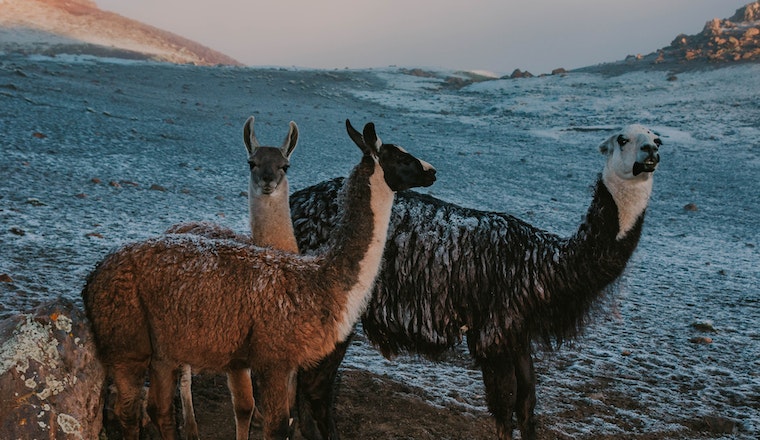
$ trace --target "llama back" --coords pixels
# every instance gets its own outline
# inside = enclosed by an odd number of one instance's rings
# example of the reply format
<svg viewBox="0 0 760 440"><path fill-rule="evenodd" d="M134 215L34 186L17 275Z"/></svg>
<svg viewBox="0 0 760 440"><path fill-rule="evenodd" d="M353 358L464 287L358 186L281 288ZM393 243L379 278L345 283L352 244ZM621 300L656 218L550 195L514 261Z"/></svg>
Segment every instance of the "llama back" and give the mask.
<svg viewBox="0 0 760 440"><path fill-rule="evenodd" d="M323 253L340 218L340 200L345 178L339 177L312 186L298 191L290 196L291 217L299 250L304 254L315 255Z"/></svg>
<svg viewBox="0 0 760 440"><path fill-rule="evenodd" d="M531 277L532 285L522 286L519 272L535 268L520 265L524 260L542 253L551 253L559 238L544 233L509 215L465 208L422 194L405 192L398 198L392 218L393 229L386 247L386 259L380 279L382 284L372 299L362 322L364 330L386 355L405 350L435 356L460 341L466 330L470 345L475 341L484 341L486 346L502 346L508 331L525 333L530 325L526 311L540 307L540 299L528 294L534 285L541 283L544 275L536 273ZM543 240L534 240L539 236L545 236Z"/></svg>
<svg viewBox="0 0 760 440"><path fill-rule="evenodd" d="M169 227L163 234L190 234L197 235L212 239L233 240L244 243L252 242L249 236L237 233L231 229L212 222L200 221L202 222L188 222L176 224Z"/></svg>

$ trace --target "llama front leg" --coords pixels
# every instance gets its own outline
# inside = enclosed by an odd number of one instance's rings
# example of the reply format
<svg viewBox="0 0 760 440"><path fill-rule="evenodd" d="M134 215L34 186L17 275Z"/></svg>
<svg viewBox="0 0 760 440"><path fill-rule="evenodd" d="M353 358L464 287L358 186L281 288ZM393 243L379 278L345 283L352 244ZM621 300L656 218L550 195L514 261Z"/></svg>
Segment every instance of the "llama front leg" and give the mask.
<svg viewBox="0 0 760 440"><path fill-rule="evenodd" d="M124 440L138 440L140 433L140 426L142 411L142 398L141 394L148 368L149 361L141 362L132 362L114 366L112 371L114 384L117 390L117 398L114 407L114 412L121 426L122 432L122 436Z"/></svg>
<svg viewBox="0 0 760 440"><path fill-rule="evenodd" d="M536 425L534 415L536 400L536 378L530 345L528 341L528 345L522 347L514 354L516 383L517 387L515 413L517 421L521 434L522 440L535 440L536 436Z"/></svg>
<svg viewBox="0 0 760 440"><path fill-rule="evenodd" d="M497 436L498 440L512 440L514 427L513 420L513 414L516 403L516 380L513 355L507 353L485 357L479 357L478 361L481 367L485 388L488 408L496 420Z"/></svg>
<svg viewBox="0 0 760 440"><path fill-rule="evenodd" d="M336 380L339 367L346 353L347 349L354 334L352 333L344 342L337 344L335 350L320 361L318 365L311 369L298 371L298 405L299 427L302 435L309 440L339 440L339 436L334 418L334 403L336 391Z"/></svg>
<svg viewBox="0 0 760 440"><path fill-rule="evenodd" d="M290 388L294 382L294 378L297 370L280 367L275 371L269 371L261 374L257 373L256 378L261 390L261 406L264 417L264 440L292 440L294 429L289 405L291 401Z"/></svg>
<svg viewBox="0 0 760 440"><path fill-rule="evenodd" d="M236 440L247 440L249 437L249 432L251 420L255 406L255 402L253 394L253 389L250 369L241 369L231 371L227 373L228 387L231 393L232 401L236 423Z"/></svg>
<svg viewBox="0 0 760 440"><path fill-rule="evenodd" d="M153 422L157 427L163 440L177 440L177 434L173 398L177 387L178 371L177 365L171 362L167 361L153 359L151 363L150 372L150 386L148 392L148 403L147 412Z"/></svg>

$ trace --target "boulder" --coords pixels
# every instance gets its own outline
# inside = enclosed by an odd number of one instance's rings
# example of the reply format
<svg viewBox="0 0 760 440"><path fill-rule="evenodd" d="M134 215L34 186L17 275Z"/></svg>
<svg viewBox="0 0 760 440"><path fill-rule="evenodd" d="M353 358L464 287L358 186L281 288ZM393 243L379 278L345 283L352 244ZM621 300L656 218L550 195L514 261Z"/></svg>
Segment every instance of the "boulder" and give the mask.
<svg viewBox="0 0 760 440"><path fill-rule="evenodd" d="M522 78L532 78L533 76L534 75L527 71L522 71L519 69L515 69L509 77L509 78L513 79Z"/></svg>
<svg viewBox="0 0 760 440"><path fill-rule="evenodd" d="M104 370L96 358L93 337L84 313L68 300L62 299L41 305L30 313L17 315L0 322L0 438L5 439L98 439L102 424Z"/></svg>

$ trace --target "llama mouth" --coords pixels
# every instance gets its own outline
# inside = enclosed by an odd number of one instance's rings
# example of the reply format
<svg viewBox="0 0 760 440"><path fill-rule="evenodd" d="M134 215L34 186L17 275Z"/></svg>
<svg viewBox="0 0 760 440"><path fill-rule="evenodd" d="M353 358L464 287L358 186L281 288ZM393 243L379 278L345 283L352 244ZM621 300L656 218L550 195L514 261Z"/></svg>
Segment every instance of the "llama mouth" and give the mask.
<svg viewBox="0 0 760 440"><path fill-rule="evenodd" d="M428 187L432 185L437 180L436 175L436 170L434 169L430 169L425 173L423 177L423 181L421 185L423 187Z"/></svg>
<svg viewBox="0 0 760 440"><path fill-rule="evenodd" d="M650 173L654 172L657 166L658 162L654 160L646 160L643 162L635 162L633 166L633 170L632 170L634 177L644 172Z"/></svg>
<svg viewBox="0 0 760 440"><path fill-rule="evenodd" d="M425 179L421 186L424 187L428 187L432 185L436 181L436 177L434 175Z"/></svg>

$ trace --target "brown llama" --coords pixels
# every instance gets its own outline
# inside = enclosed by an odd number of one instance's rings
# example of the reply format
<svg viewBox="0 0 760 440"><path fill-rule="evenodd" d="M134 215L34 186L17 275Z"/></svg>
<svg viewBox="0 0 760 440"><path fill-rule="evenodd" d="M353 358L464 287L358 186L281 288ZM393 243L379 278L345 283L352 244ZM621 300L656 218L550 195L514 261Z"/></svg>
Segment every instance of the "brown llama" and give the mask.
<svg viewBox="0 0 760 440"><path fill-rule="evenodd" d="M199 235L214 239L230 239L294 253L299 253L290 219L288 169L290 165L290 157L295 149L299 136L297 125L291 120L288 132L281 147L262 146L255 135L254 126L254 117L250 116L246 121L243 128L243 137L250 169L248 197L251 237L237 234L232 230L210 222L190 222L174 225L167 229L165 233L186 233ZM264 417L255 408L250 376L244 372L236 376L228 375L228 385L231 392L236 423L237 438L246 438L252 418L260 424ZM192 400L192 371L189 365L184 365L179 382L183 417L183 432L186 440L196 440L200 438ZM294 383L292 392L296 392Z"/></svg>
<svg viewBox="0 0 760 440"><path fill-rule="evenodd" d="M299 367L314 365L348 336L365 307L381 263L395 191L434 183L436 170L393 144L382 144L370 122L360 134L346 121L348 134L364 155L347 180L342 194L343 214L326 253L312 258L228 240L215 240L188 234L166 235L124 246L104 258L91 273L81 295L94 332L98 353L118 391L114 410L126 440L139 439L140 394L146 375L150 377L148 413L164 439L176 440L173 399L180 367L186 364L198 371L241 373L249 368L256 376L261 392L265 439L287 439L291 434L288 387Z"/></svg>

